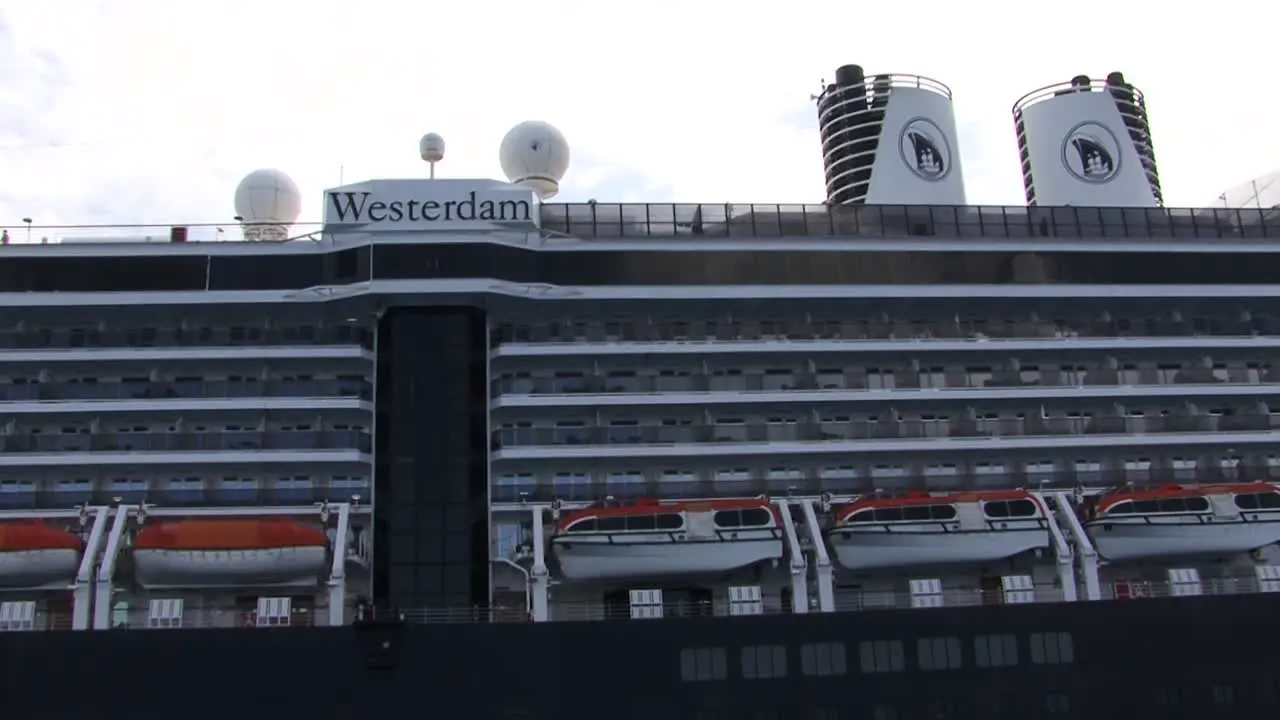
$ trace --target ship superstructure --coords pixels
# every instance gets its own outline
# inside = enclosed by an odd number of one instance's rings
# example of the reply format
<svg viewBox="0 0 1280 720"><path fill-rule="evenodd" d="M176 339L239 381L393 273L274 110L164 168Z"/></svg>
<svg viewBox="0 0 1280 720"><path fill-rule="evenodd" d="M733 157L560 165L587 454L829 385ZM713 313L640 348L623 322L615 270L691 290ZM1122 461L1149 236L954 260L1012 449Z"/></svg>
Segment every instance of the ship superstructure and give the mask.
<svg viewBox="0 0 1280 720"><path fill-rule="evenodd" d="M546 620L865 611L879 608L1063 602L1280 589L1277 398L1273 365L1280 339L1275 220L1261 209L1173 210L1145 200L1121 209L1049 204L1039 188L1034 208L965 207L947 91L938 83L862 75L847 66L819 101L831 196L825 205L550 204L568 165L568 144L546 123L522 123L502 143L504 181L440 179L374 180L325 191L325 224L297 241L277 242L297 222L297 186L276 170L251 173L235 196L245 242L196 242L200 228L174 229L166 243L54 241L3 247L0 281L0 627L10 629L349 624L374 604L412 619ZM868 117L867 161L836 137L859 126ZM434 173L444 142L431 135L420 146ZM920 183L957 201L919 204Z"/></svg>

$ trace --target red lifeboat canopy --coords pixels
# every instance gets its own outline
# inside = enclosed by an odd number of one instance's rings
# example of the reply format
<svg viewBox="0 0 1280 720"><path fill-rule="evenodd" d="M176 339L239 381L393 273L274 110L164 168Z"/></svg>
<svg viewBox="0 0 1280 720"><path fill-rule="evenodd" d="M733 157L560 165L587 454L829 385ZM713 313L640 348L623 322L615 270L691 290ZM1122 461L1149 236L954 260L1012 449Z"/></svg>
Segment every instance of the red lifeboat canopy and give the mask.
<svg viewBox="0 0 1280 720"><path fill-rule="evenodd" d="M83 546L81 538L74 533L41 521L8 521L0 523L0 552L11 552L41 550L81 550Z"/></svg>
<svg viewBox="0 0 1280 720"><path fill-rule="evenodd" d="M134 550L180 550L193 551L248 550L307 547L327 547L327 537L323 528L318 525L285 518L190 519L150 521L139 531L134 541Z"/></svg>

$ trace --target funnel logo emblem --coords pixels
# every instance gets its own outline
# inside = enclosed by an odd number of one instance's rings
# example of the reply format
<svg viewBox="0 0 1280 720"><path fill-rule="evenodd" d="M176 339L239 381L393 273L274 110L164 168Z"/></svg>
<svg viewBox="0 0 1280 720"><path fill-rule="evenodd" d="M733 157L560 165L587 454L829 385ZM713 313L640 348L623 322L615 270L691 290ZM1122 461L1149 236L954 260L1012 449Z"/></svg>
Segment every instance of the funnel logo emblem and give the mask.
<svg viewBox="0 0 1280 720"><path fill-rule="evenodd" d="M924 180L932 182L939 181L947 177L951 171L952 159L951 147L942 131L932 120L924 117L919 117L908 120L900 134L900 154L903 161L912 173Z"/></svg>
<svg viewBox="0 0 1280 720"><path fill-rule="evenodd" d="M1117 176L1120 170L1121 160L1120 145L1115 134L1107 126L1089 120L1074 126L1067 134L1063 142L1061 153L1064 166L1073 177L1085 182L1099 184L1108 182Z"/></svg>

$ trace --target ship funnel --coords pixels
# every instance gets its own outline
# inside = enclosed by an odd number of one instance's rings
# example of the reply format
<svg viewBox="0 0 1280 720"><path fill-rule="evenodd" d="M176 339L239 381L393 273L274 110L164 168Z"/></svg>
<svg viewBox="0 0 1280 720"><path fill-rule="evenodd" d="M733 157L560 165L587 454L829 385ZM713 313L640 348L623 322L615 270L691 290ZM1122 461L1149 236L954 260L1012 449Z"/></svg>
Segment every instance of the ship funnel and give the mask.
<svg viewBox="0 0 1280 720"><path fill-rule="evenodd" d="M1037 90L1019 99L1013 109L1027 201L1030 205L1052 206L1129 207L1159 207L1163 203L1144 97L1118 71L1109 73L1102 82L1081 74L1064 83Z"/></svg>
<svg viewBox="0 0 1280 720"><path fill-rule="evenodd" d="M828 202L832 204L965 205L965 197L956 138L956 125L949 88L937 81L913 75L880 74L868 77L861 66L851 64L837 68L834 82L826 85L816 97Z"/></svg>

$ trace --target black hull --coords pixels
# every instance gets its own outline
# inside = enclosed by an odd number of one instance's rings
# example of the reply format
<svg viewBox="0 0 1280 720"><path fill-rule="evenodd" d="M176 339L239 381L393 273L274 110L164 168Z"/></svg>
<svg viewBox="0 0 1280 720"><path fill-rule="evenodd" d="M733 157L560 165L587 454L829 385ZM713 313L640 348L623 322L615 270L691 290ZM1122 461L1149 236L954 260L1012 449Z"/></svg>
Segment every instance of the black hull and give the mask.
<svg viewBox="0 0 1280 720"><path fill-rule="evenodd" d="M547 718L700 720L893 718L996 718L1275 717L1280 711L1280 594L809 615L527 624L375 625L329 629L200 630L20 633L0 633L0 688L6 708L74 718L168 717L182 708L222 708L248 717L373 718L372 711L471 719ZM952 660L925 660L926 647L948 644L961 650ZM1011 636L1016 651L979 650L990 636ZM1069 634L1069 648L1043 649L1044 633ZM859 643L900 640L902 652L878 652ZM922 670L925 665L958 664L958 668ZM828 644L816 656L813 643Z"/></svg>

